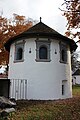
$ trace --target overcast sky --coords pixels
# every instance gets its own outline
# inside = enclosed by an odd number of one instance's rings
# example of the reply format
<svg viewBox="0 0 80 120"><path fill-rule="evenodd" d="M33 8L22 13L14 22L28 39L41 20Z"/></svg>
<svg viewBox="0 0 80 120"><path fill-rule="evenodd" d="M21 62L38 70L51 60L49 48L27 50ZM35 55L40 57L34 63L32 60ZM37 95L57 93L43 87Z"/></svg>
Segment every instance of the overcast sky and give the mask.
<svg viewBox="0 0 80 120"><path fill-rule="evenodd" d="M60 12L59 7L61 7L61 4L65 1L63 0L0 0L0 14L3 10L3 16L8 17L6 18L11 18L14 12L15 13L19 15L23 15L26 16L27 19L28 17L39 21L39 18L42 17L42 22L46 24L60 33L64 35L64 34L66 30L66 24L67 22L65 17L63 16L62 15L61 10Z"/></svg>
<svg viewBox="0 0 80 120"><path fill-rule="evenodd" d="M0 11L4 10L3 11L3 16L10 18L11 18L13 13L15 13L19 15L23 15L26 16L27 19L28 17L38 20L39 20L40 17L42 17L42 22L43 22L49 26L56 30L62 34L66 33L65 32L66 26L65 28L66 24L66 20L64 16L62 16L62 14L60 10L59 11L59 7L61 7L61 4L65 1L63 0L0 0Z"/></svg>

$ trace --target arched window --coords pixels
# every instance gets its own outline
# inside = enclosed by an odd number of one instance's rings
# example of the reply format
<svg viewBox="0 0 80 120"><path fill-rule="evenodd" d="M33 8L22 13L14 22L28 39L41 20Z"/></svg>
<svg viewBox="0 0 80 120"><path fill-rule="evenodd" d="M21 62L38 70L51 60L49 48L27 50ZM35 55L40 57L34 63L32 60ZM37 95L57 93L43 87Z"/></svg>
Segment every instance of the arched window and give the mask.
<svg viewBox="0 0 80 120"><path fill-rule="evenodd" d="M15 51L14 62L16 62L23 61L24 57L23 59L24 55L24 42L19 42L21 43L16 43L15 46Z"/></svg>
<svg viewBox="0 0 80 120"><path fill-rule="evenodd" d="M39 48L39 59L47 59L47 47L43 46Z"/></svg>
<svg viewBox="0 0 80 120"><path fill-rule="evenodd" d="M67 45L63 43L61 43L60 46L60 62L63 63L67 63Z"/></svg>
<svg viewBox="0 0 80 120"><path fill-rule="evenodd" d="M17 53L16 60L21 60L23 56L23 49L22 48L18 48Z"/></svg>
<svg viewBox="0 0 80 120"><path fill-rule="evenodd" d="M51 61L50 56L50 46L51 42L46 40L47 41L41 41L37 40L36 43L36 61L39 62L50 62Z"/></svg>

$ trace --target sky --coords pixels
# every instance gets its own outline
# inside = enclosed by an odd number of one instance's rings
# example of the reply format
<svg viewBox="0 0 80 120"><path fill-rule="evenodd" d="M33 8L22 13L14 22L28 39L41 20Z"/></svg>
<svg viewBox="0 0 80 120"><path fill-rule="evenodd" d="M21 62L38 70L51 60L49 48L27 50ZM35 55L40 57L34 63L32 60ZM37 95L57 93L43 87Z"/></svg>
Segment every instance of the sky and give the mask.
<svg viewBox="0 0 80 120"><path fill-rule="evenodd" d="M2 12L3 13L2 16L4 17L11 18L14 13L20 15L26 16L26 18L32 18L34 20L38 20L39 22L39 18L42 17L42 22L46 24L58 32L64 35L65 34L67 21L65 17L61 15L63 14L62 13L59 9L63 3L65 1L63 0L0 0L0 16ZM4 69L3 67L2 69ZM79 50L80 52L80 49Z"/></svg>
<svg viewBox="0 0 80 120"><path fill-rule="evenodd" d="M8 17L6 18L11 18L14 12L15 13L19 15L23 15L26 16L27 19L28 17L33 19L34 20L38 20L39 22L39 18L42 17L42 22L46 24L60 33L64 35L66 29L65 25L66 27L66 19L63 15L62 17L62 13L59 9L60 6L61 8L61 4L65 1L63 0L57 0L59 1L55 0L0 0L0 9L1 13L3 10L3 16Z"/></svg>
<svg viewBox="0 0 80 120"><path fill-rule="evenodd" d="M16 14L25 16L27 18L33 18L31 19L39 21L41 16L42 18L42 22L46 24L55 30L63 35L65 34L67 28L66 27L67 22L66 18L62 15L63 13L59 10L61 9L58 9L63 7L61 6L64 2L64 0L0 0L0 16L2 12L3 14L2 13L3 17L5 17L9 18L13 17L14 12ZM78 49L76 50L80 51L80 49L78 46L79 50Z"/></svg>
<svg viewBox="0 0 80 120"><path fill-rule="evenodd" d="M1 67L0 65L0 73L4 73L6 67L4 66Z"/></svg>

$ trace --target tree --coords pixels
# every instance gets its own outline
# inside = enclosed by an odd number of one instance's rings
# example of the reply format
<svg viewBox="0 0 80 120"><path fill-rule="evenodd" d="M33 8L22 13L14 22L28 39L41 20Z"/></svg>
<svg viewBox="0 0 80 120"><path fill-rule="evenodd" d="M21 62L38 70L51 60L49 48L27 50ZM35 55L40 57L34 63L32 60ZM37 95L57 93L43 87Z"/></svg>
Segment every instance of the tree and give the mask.
<svg viewBox="0 0 80 120"><path fill-rule="evenodd" d="M64 14L62 14L66 17L67 21L67 31L65 33L66 36L72 38L72 39L76 38L76 41L79 42L80 42L80 0L64 0L64 3L62 5L63 8L59 9L62 11L63 11ZM71 60L72 62L71 67L72 65L72 71L74 71L79 68L80 68L80 61L78 61L78 56L79 54L75 52L73 52L71 56Z"/></svg>
<svg viewBox="0 0 80 120"><path fill-rule="evenodd" d="M73 38L77 38L77 36L80 41L80 0L64 0L64 3L61 5L65 7L60 9L64 12L64 15L67 19L67 30L65 34L66 34L66 36Z"/></svg>
<svg viewBox="0 0 80 120"><path fill-rule="evenodd" d="M4 60L4 55L5 57L6 63L8 59L8 52L4 50L4 43L6 40L6 33L8 29L7 20L7 19L0 16L0 64L5 63L3 62Z"/></svg>
<svg viewBox="0 0 80 120"><path fill-rule="evenodd" d="M73 52L71 55L71 61L72 65L71 63L72 71L75 72L79 67L80 69L80 61L78 60L79 56L80 55L76 52Z"/></svg>
<svg viewBox="0 0 80 120"><path fill-rule="evenodd" d="M19 34L28 29L32 26L34 21L31 19L26 19L25 16L21 16L16 14L13 14L13 18L9 19L8 19L4 17L0 16L0 64L8 64L9 53L4 49L4 43L9 40L9 38L13 37Z"/></svg>

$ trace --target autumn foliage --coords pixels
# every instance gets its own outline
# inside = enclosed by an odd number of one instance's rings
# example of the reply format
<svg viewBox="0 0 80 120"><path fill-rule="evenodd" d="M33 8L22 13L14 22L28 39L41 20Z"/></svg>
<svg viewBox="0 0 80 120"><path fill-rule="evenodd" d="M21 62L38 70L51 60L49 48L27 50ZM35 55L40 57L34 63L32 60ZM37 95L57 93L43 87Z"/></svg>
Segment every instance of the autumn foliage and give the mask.
<svg viewBox="0 0 80 120"><path fill-rule="evenodd" d="M78 40L80 40L80 0L64 0L64 4L63 2L62 7L64 6L66 7L60 9L64 12L64 16L66 17L67 21L67 28L66 35L69 37L74 38L78 37Z"/></svg>
<svg viewBox="0 0 80 120"><path fill-rule="evenodd" d="M0 64L8 64L9 53L5 50L4 45L5 42L9 40L9 38L13 37L17 35L30 28L33 24L33 20L32 19L28 19L28 20L24 17L26 16L22 16L15 14L13 14L13 18L9 19L8 19L4 17L0 16Z"/></svg>

